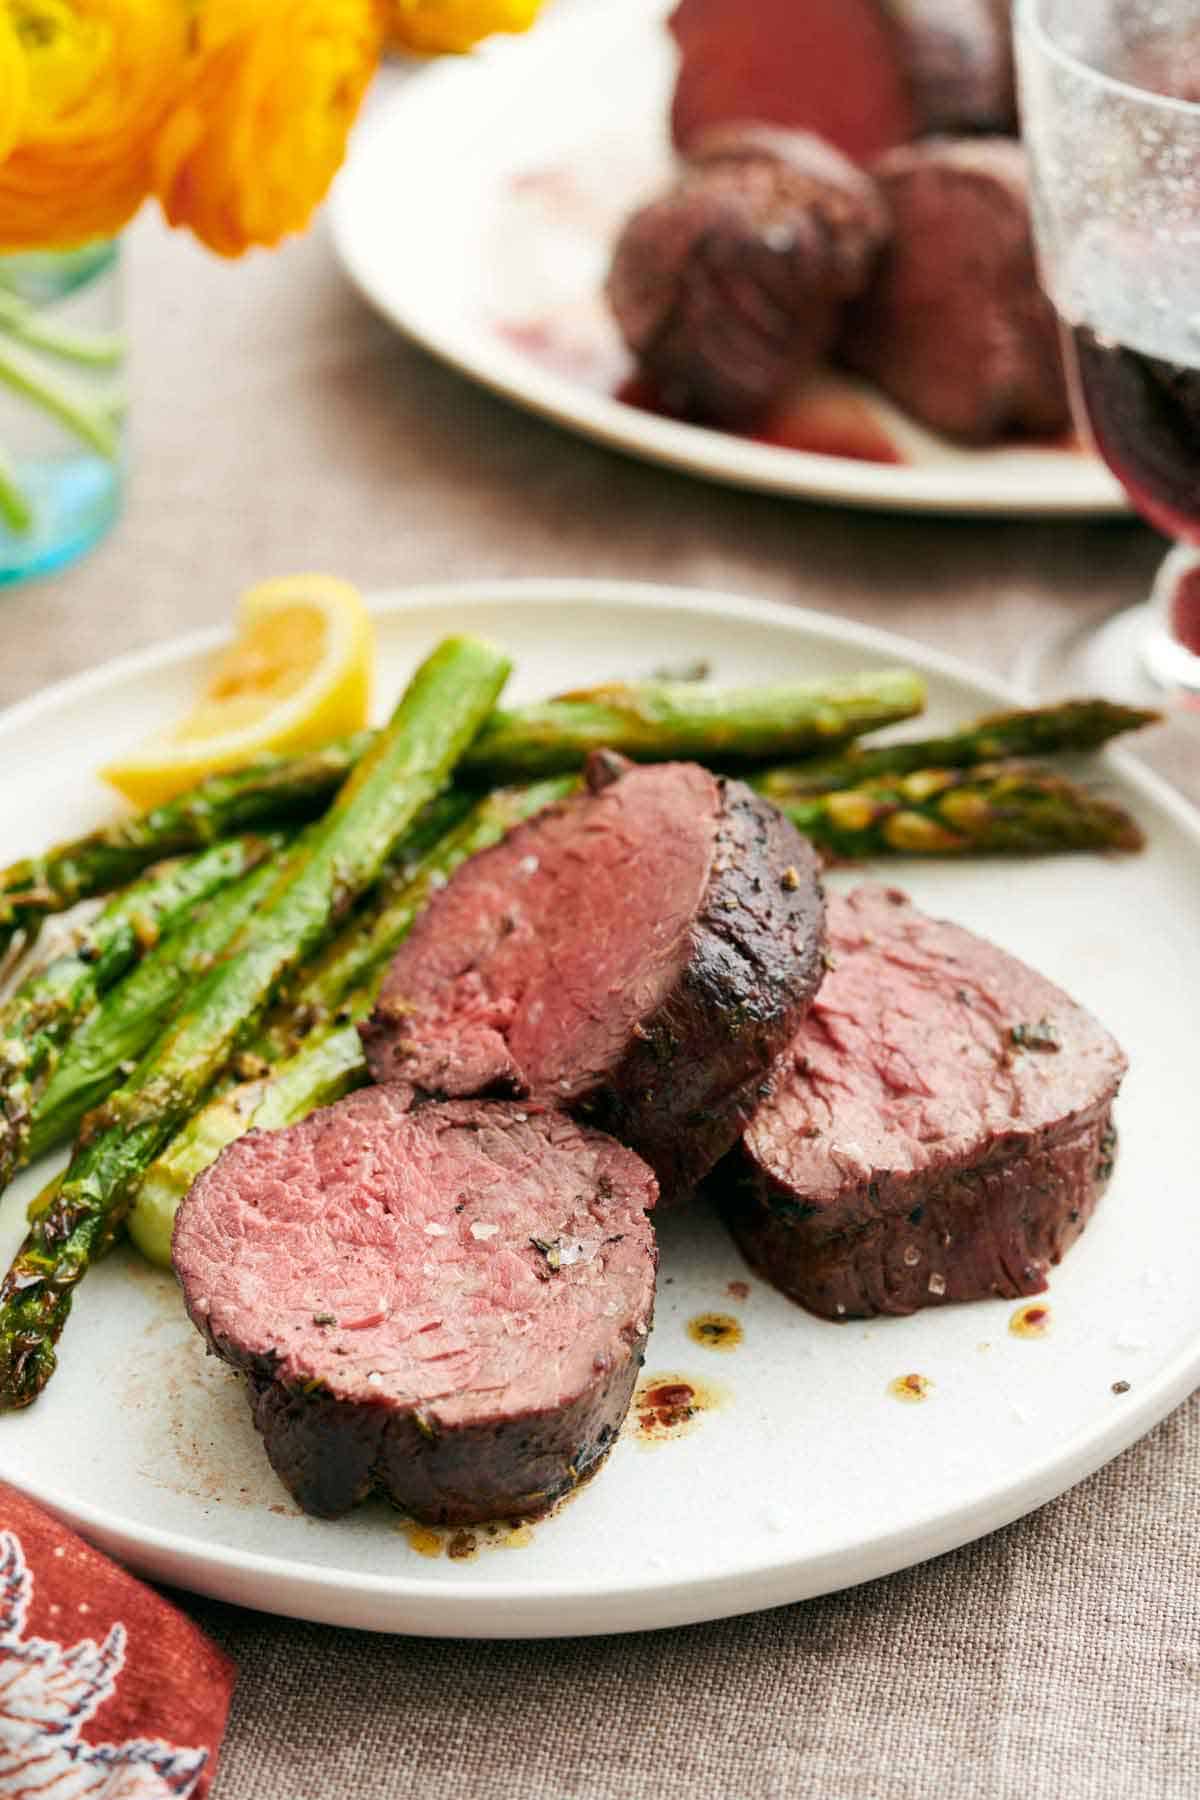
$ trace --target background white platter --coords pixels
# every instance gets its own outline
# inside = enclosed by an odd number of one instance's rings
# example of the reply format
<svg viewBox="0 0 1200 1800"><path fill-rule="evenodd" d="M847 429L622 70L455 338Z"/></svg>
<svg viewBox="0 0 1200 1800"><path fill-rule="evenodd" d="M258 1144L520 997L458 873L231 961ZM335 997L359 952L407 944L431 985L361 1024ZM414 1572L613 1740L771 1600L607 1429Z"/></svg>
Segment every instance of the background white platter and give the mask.
<svg viewBox="0 0 1200 1800"><path fill-rule="evenodd" d="M867 405L904 452L906 461L890 465L778 447L648 414L613 398L607 376L624 354L599 295L620 220L663 182L670 163L665 127L675 56L664 24L665 0L578 1L523 40L494 40L471 58L449 59L412 78L366 121L335 190L331 210L335 241L346 269L369 300L402 331L466 375L526 407L614 448L716 480L792 496L910 511L1018 514L1107 514L1125 510L1120 488L1096 458L1063 449L1016 446L966 452L934 437L856 383L841 388ZM550 335L558 368L514 342L514 335Z"/></svg>
<svg viewBox="0 0 1200 1800"><path fill-rule="evenodd" d="M410 1547L394 1514L375 1504L336 1524L304 1518L275 1481L257 1444L237 1378L204 1354L169 1278L119 1251L84 1282L62 1343L60 1373L29 1412L0 1418L0 1474L43 1499L94 1540L148 1575L243 1604L353 1626L438 1635L541 1636L668 1626L784 1603L881 1575L986 1533L1061 1492L1143 1433L1200 1382L1200 1212L1194 1196L1195 1021L1200 1009L1200 821L1170 790L1115 756L1091 770L1134 806L1150 837L1143 856L970 864L894 862L861 872L905 885L921 905L981 931L1033 963L1097 1011L1127 1047L1133 1066L1119 1103L1121 1146L1115 1178L1093 1224L1052 1280L1053 1331L1035 1342L1008 1333L1012 1304L999 1301L844 1327L813 1320L748 1274L716 1219L701 1207L663 1221L659 1310L645 1370L717 1384L725 1400L677 1440L648 1447L627 1431L598 1478L518 1547L485 1548L471 1561L427 1560ZM386 707L419 657L448 629L482 630L514 653L517 698L702 657L722 681L839 672L904 659L928 674L931 725L960 720L1011 699L998 685L903 641L796 608L647 586L542 580L392 594L379 600L380 700ZM0 718L0 837L4 860L102 820L113 808L91 770L182 708L218 641L211 633L112 664L37 697ZM745 1342L727 1355L696 1346L685 1333L688 1319L713 1308L740 1318ZM19 1180L0 1208L0 1255L9 1258L42 1167ZM926 1404L901 1406L886 1392L891 1379L915 1370L936 1384ZM730 1298L728 1282L749 1279L746 1299Z"/></svg>

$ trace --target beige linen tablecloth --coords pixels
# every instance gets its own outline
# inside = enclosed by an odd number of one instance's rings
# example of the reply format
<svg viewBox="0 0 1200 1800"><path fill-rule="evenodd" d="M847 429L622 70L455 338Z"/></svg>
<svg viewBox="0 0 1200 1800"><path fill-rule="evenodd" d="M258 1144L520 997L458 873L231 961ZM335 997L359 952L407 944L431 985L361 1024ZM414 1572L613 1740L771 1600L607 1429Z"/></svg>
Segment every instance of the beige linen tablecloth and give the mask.
<svg viewBox="0 0 1200 1800"><path fill-rule="evenodd" d="M235 1656L242 1671L215 1800L650 1800L687 1794L714 1800L1011 1800L1200 1795L1200 1407L1194 1398L1140 1445L1060 1501L976 1546L855 1591L753 1617L662 1634L547 1644L446 1643L373 1637L286 1622L187 1597L182 1602ZM1162 546L1135 523L930 522L815 508L711 487L596 450L477 391L399 341L358 302L338 274L323 231L273 257L224 267L145 221L132 234L130 264L137 354L134 475L127 515L108 543L75 570L2 596L1 702L121 652L228 616L238 587L266 574L324 566L372 587L452 577L564 574L647 578L769 596L884 624L1008 674L1033 645L1050 644L1143 591ZM1200 798L1200 740L1193 720L1162 734L1151 758Z"/></svg>

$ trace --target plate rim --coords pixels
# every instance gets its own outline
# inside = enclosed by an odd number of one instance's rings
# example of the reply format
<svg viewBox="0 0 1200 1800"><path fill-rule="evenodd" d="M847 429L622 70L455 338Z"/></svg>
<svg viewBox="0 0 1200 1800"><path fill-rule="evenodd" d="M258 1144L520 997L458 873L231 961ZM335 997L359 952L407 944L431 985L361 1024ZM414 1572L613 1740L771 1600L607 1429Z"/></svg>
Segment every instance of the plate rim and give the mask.
<svg viewBox="0 0 1200 1800"><path fill-rule="evenodd" d="M989 1534L1063 1493L1144 1436L1200 1383L1200 1327L1194 1339L1127 1396L1102 1431L1086 1424L1014 1478L978 1497L965 1515L941 1505L872 1541L866 1551L851 1538L812 1556L684 1577L644 1570L633 1584L588 1586L587 1581L457 1581L452 1589L420 1575L357 1573L223 1545L177 1529L131 1525L116 1513L5 1469L3 1478L148 1574L200 1593L280 1614L355 1628L447 1637L539 1637L669 1628L794 1602L885 1576ZM958 682L1001 704L1020 704L1024 698L1011 682L894 632L774 599L742 597L723 590L601 578L542 577L440 582L380 589L367 596L372 611L383 616L507 601L538 606L657 607L727 618L750 618L806 636L854 645ZM218 648L230 635L218 626L185 634L123 655L52 685L0 712L0 736L112 683L137 678ZM1166 781L1127 752L1107 750L1101 756L1200 847L1200 811ZM481 1627L474 1615L505 1612L508 1630ZM239 1591L242 1577L273 1590L268 1601ZM836 1565L857 1556L856 1572L849 1578ZM654 1618L637 1617L648 1596L655 1601Z"/></svg>
<svg viewBox="0 0 1200 1800"><path fill-rule="evenodd" d="M375 279L358 219L359 194L370 187L374 158L389 154L389 137L440 102L443 90L467 92L499 76L510 81L560 54L560 47L652 27L658 8L648 12L643 0L608 0L606 5L547 20L532 39L493 40L473 56L431 66L408 76L400 90L371 110L331 191L328 213L333 244L342 267L365 300L407 338L467 379L556 425L628 456L738 488L854 508L963 516L1042 517L1130 517L1132 509L1118 484L1092 455L1067 463L1064 454L1030 444L1023 453L1046 464L1021 476L1019 498L989 491L988 467L939 468L871 463L752 442L695 425L638 412L538 364L499 338L455 329L434 312ZM1040 486L1049 472L1076 475L1074 494Z"/></svg>

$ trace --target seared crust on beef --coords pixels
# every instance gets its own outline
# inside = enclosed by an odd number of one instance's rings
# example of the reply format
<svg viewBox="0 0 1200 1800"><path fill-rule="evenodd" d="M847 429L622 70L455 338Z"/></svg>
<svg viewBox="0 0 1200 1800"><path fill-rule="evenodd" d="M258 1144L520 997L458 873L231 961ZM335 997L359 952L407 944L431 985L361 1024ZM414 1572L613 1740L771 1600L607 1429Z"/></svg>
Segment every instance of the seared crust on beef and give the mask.
<svg viewBox="0 0 1200 1800"><path fill-rule="evenodd" d="M823 902L813 850L779 812L737 781L725 781L690 763L627 767L612 781L610 763L593 763L593 779L606 782L517 827L501 844L466 863L423 913L393 964L363 1038L375 1079L407 1084L418 1098L507 1092L566 1107L628 1143L655 1168L664 1201L684 1197L740 1135L774 1059L793 1033L823 973Z"/></svg>
<svg viewBox="0 0 1200 1800"><path fill-rule="evenodd" d="M1087 1224L1111 1167L1115 1139L1108 1114L1061 1140L1025 1155L944 1175L906 1215L878 1218L855 1231L820 1241L785 1193L749 1174L744 1188L728 1201L728 1223L747 1260L777 1288L813 1313L832 1319L911 1313L927 1306L992 1297L1020 1297L1044 1292L1048 1267L1056 1265Z"/></svg>
<svg viewBox="0 0 1200 1800"><path fill-rule="evenodd" d="M173 1255L190 1315L217 1354L248 1375L253 1415L276 1473L308 1512L335 1517L376 1489L409 1514L433 1524L537 1514L595 1468L615 1439L630 1400L652 1317L656 1252L646 1209L655 1203L654 1175L631 1151L561 1114L467 1100L411 1111L393 1090L368 1088L280 1133L252 1132L229 1147L194 1186L178 1215Z"/></svg>
<svg viewBox="0 0 1200 1800"><path fill-rule="evenodd" d="M1084 1227L1113 1161L1111 1106L1126 1065L1121 1049L1097 1021L1053 984L994 946L957 926L927 918L893 889L863 888L829 903L829 935L834 964L813 1007L777 1071L775 1092L753 1119L723 1189L727 1221L748 1259L780 1289L822 1317L853 1317L997 1295L1013 1297L1043 1291L1048 1270Z"/></svg>

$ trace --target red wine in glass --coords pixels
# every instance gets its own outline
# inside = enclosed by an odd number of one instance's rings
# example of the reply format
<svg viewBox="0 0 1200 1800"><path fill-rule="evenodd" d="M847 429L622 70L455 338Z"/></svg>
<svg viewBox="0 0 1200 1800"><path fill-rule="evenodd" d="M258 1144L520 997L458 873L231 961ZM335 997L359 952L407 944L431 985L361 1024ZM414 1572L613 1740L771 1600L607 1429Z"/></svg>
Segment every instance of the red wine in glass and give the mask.
<svg viewBox="0 0 1200 1800"><path fill-rule="evenodd" d="M1077 395L1097 450L1127 491L1139 512L1168 536L1200 545L1200 369L1143 352L1104 336L1089 325L1064 328L1069 365L1077 384ZM1200 597L1193 584L1177 593L1171 625L1176 636L1193 654L1200 654Z"/></svg>
<svg viewBox="0 0 1200 1800"><path fill-rule="evenodd" d="M1022 125L1032 176L1034 223L1044 287L1059 311L1076 416L1140 514L1180 543L1162 565L1147 605L1125 610L1077 642L1076 661L1097 685L1137 693L1145 682L1200 705L1200 0L1013 0Z"/></svg>

